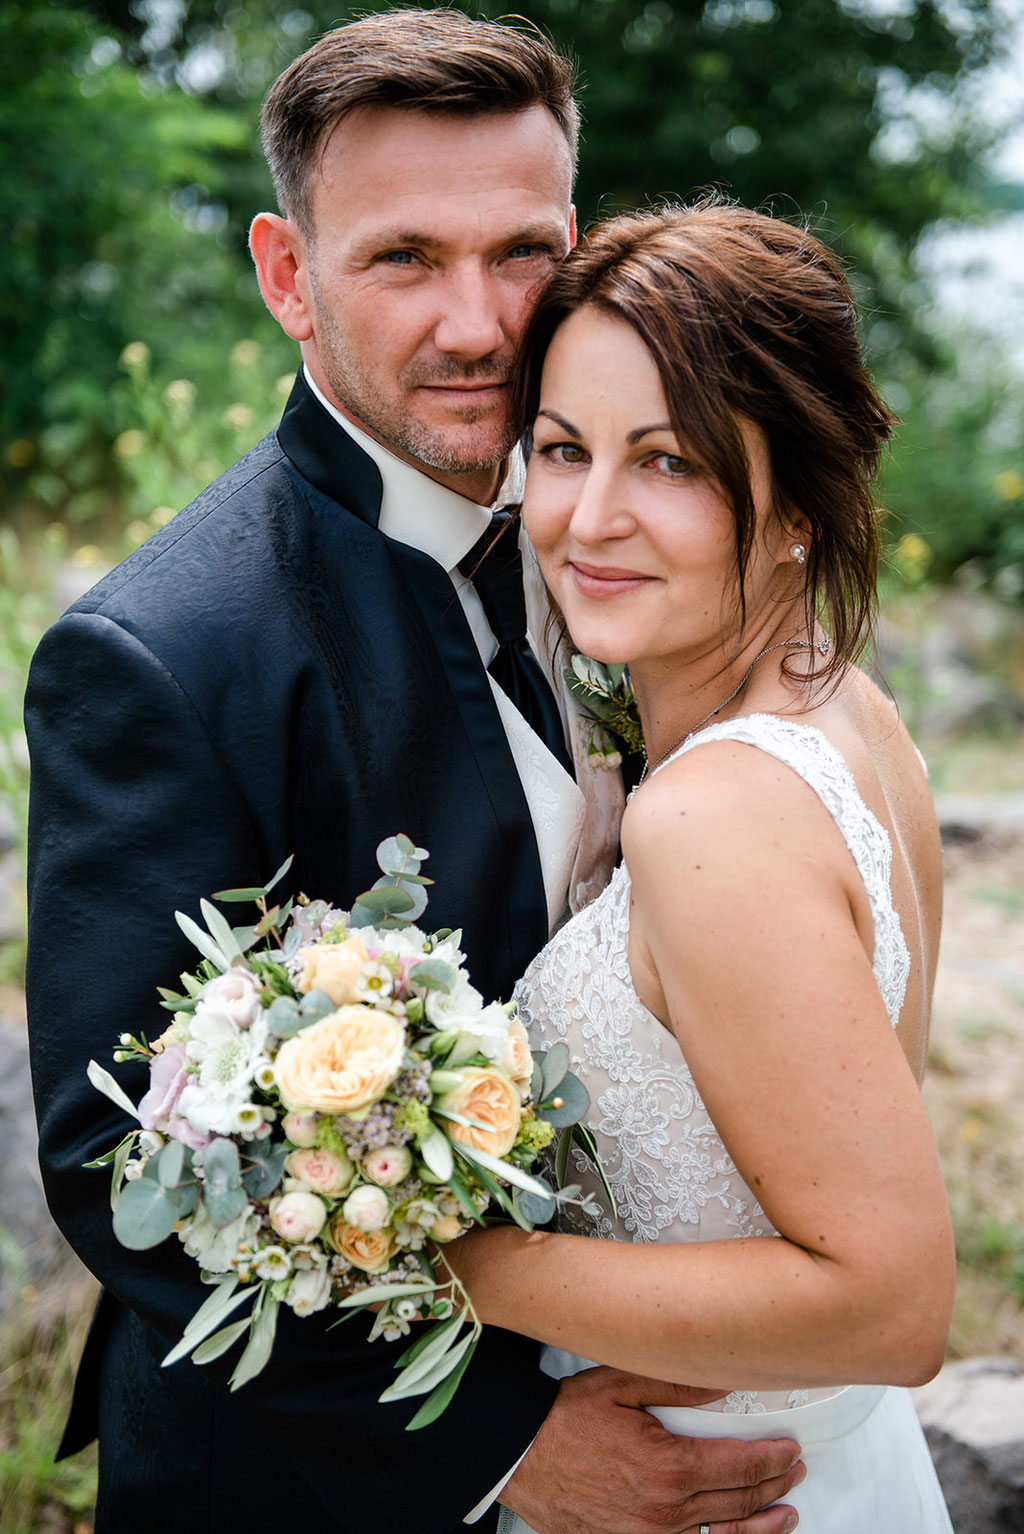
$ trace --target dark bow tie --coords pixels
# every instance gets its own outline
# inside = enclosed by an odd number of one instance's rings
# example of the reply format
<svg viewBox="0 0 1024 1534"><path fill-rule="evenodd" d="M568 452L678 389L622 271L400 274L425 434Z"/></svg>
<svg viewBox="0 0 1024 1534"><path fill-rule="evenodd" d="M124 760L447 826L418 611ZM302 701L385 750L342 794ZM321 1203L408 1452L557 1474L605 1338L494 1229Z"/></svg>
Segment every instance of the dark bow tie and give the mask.
<svg viewBox="0 0 1024 1534"><path fill-rule="evenodd" d="M459 572L472 582L499 647L488 671L555 757L571 775L573 768L566 748L564 729L556 700L526 637L526 615L522 560L518 542L519 513L503 509L493 512L489 527L459 563Z"/></svg>

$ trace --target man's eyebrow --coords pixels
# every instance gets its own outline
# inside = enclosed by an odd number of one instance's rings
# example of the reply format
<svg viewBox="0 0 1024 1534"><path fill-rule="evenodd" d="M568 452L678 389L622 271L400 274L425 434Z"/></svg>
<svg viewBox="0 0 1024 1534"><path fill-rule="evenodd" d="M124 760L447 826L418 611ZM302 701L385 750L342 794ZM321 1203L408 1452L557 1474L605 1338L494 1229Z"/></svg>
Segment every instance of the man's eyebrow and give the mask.
<svg viewBox="0 0 1024 1534"><path fill-rule="evenodd" d="M432 250L442 248L451 241L427 230L408 226L391 225L369 231L359 242L362 247L378 249L409 247ZM568 231L554 220L532 222L496 237L493 248L511 247L521 244L543 244L553 246L568 242Z"/></svg>

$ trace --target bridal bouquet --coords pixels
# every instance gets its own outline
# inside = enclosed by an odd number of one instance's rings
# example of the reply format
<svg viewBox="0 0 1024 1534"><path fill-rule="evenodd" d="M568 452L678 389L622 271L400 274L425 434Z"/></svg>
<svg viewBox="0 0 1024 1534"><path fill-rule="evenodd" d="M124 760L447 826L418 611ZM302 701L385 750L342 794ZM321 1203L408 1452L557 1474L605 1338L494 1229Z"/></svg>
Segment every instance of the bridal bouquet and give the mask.
<svg viewBox="0 0 1024 1534"><path fill-rule="evenodd" d="M163 1363L189 1356L205 1364L247 1338L230 1383L234 1390L256 1375L269 1359L281 1304L302 1316L336 1306L342 1313L375 1308L371 1337L404 1337L417 1319L433 1322L397 1360L398 1377L380 1400L427 1395L410 1428L435 1420L454 1393L482 1330L471 1300L440 1260L444 1244L497 1216L531 1229L581 1190L552 1184L530 1171L562 1128L554 1181L563 1182L573 1136L596 1161L594 1138L578 1121L589 1104L562 1043L534 1056L513 1007L486 1002L469 982L456 931L427 934L414 924L426 907L425 851L400 834L376 849L382 877L346 911L300 896L279 906L268 903L291 859L265 887L221 891L213 900L255 902L262 916L256 926L235 928L210 900L200 902L207 930L179 911L177 921L204 958L195 971L181 975L182 992L160 991L173 1020L157 1040L123 1034L114 1061L143 1058L149 1063L149 1088L136 1107L108 1071L90 1061L89 1080L139 1122L118 1146L90 1166L113 1165L113 1231L124 1246L141 1251L176 1235L213 1289Z"/></svg>

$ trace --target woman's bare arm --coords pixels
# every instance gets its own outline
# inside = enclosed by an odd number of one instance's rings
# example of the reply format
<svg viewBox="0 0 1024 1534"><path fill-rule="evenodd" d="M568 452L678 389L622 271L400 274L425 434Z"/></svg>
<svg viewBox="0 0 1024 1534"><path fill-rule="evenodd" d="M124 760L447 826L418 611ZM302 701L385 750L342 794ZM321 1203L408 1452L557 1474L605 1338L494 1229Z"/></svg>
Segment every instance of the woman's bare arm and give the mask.
<svg viewBox="0 0 1024 1534"><path fill-rule="evenodd" d="M871 1381L913 1384L931 1377L941 1365L954 1285L953 1244L937 1154L921 1098L878 994L862 932L864 898L856 868L831 817L808 786L773 759L734 743L717 743L670 766L637 795L624 826L624 849L633 882L631 961L641 996L677 1033L699 1089L733 1160L781 1236L686 1244L640 1245L513 1230L472 1234L447 1250L482 1318L612 1366L691 1384L764 1389Z"/></svg>

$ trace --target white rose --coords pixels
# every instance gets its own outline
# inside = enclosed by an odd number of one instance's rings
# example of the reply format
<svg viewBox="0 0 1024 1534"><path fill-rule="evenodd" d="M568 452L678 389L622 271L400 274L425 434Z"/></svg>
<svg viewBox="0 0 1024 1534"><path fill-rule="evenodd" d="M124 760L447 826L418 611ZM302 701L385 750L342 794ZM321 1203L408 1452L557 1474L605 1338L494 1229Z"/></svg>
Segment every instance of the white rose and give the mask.
<svg viewBox="0 0 1024 1534"><path fill-rule="evenodd" d="M331 1294L331 1276L325 1265L298 1271L294 1273L284 1300L298 1316L306 1316L321 1310L328 1305Z"/></svg>
<svg viewBox="0 0 1024 1534"><path fill-rule="evenodd" d="M294 1145L300 1148L312 1148L316 1142L318 1126L317 1115L313 1113L304 1113L294 1110L287 1113L282 1120L282 1128L287 1139Z"/></svg>
<svg viewBox="0 0 1024 1534"><path fill-rule="evenodd" d="M209 1008L225 1016L239 1028L246 1030L263 1011L256 977L247 969L231 968L205 984L202 993L202 1003Z"/></svg>
<svg viewBox="0 0 1024 1534"><path fill-rule="evenodd" d="M389 1222L391 1208L389 1200L380 1187L364 1185L355 1190L346 1200L343 1206L342 1215L346 1224L366 1233L382 1230Z"/></svg>
<svg viewBox="0 0 1024 1534"><path fill-rule="evenodd" d="M321 1232L327 1217L327 1208L321 1199L311 1192L303 1191L293 1191L271 1200L269 1207L270 1224L277 1234L292 1242L303 1243L313 1240Z"/></svg>
<svg viewBox="0 0 1024 1534"><path fill-rule="evenodd" d="M412 1156L406 1146L392 1146L372 1151L361 1161L361 1169L364 1175L370 1181L382 1187L392 1187L403 1181L409 1174L412 1168Z"/></svg>

